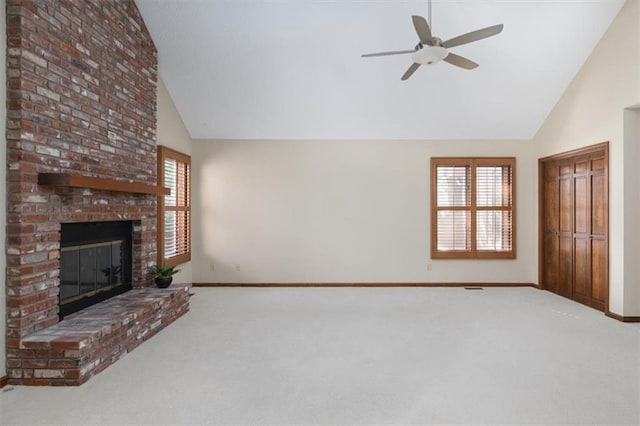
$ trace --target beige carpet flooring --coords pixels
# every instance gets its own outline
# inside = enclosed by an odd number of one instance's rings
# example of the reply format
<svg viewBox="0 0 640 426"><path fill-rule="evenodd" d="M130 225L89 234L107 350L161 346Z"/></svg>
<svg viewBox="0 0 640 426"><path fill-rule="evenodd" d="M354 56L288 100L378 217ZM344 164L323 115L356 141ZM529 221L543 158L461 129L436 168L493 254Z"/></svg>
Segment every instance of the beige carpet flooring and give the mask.
<svg viewBox="0 0 640 426"><path fill-rule="evenodd" d="M439 423L640 424L640 324L623 324L591 309L549 293L530 288L488 288L480 291L452 288L196 288L190 313L80 388L5 387L0 393L0 424L293 424L420 424Z"/></svg>

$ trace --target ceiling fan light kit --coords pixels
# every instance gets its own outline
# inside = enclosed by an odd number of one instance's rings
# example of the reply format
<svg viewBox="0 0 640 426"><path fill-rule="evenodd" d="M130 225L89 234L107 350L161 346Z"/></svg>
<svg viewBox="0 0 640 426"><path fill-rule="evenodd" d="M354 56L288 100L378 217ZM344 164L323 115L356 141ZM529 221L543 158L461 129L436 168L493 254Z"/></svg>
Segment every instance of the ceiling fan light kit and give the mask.
<svg viewBox="0 0 640 426"><path fill-rule="evenodd" d="M441 61L446 58L450 54L446 48L439 46L426 46L412 53L412 58L413 62L422 65L431 65Z"/></svg>
<svg viewBox="0 0 640 426"><path fill-rule="evenodd" d="M443 60L455 66L468 70L477 68L478 64L464 57L455 54L449 51L449 48L473 42L499 34L503 29L503 25L501 24L488 27L467 33L453 38L443 42L440 38L432 36L431 31L431 20L428 21L422 16L413 15L412 20L415 30L419 38L419 43L411 50L394 51L363 54L362 57L388 56L392 55L407 54L411 53L413 62L401 79L406 80L422 65L433 65ZM428 1L429 14L429 18L431 18L431 0Z"/></svg>

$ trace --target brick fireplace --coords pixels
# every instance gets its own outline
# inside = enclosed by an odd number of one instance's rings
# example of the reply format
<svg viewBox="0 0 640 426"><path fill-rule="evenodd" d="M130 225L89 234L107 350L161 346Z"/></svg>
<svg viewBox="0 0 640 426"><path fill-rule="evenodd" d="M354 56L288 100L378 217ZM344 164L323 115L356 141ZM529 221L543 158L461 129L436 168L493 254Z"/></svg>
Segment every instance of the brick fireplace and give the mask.
<svg viewBox="0 0 640 426"><path fill-rule="evenodd" d="M61 223L128 221L132 222L132 286L136 289L150 286L145 270L156 258L156 194L145 189L156 187L156 107L157 51L133 0L7 0L7 150L8 172L7 279L7 362L10 384L47 384L47 380L31 383L34 362L24 360L36 358L39 364L49 365L45 354L34 353L34 345L27 348L26 341L59 321ZM72 184L42 178L52 176L70 179Z"/></svg>

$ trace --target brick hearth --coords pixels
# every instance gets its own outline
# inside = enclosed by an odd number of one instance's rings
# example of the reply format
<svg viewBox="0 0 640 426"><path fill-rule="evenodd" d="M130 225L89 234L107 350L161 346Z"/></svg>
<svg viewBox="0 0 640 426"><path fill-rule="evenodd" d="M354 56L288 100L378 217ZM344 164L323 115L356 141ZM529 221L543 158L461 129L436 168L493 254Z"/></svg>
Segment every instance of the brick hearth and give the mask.
<svg viewBox="0 0 640 426"><path fill-rule="evenodd" d="M145 272L156 256L156 195L83 188L64 188L38 184L38 173L67 173L150 186L156 185L156 109L157 51L133 0L106 1L100 0L7 0L7 150L8 172L7 281L7 362L10 384L32 384L23 363L34 355L24 345L58 322L60 235L61 222L133 220L133 288L148 287L151 283Z"/></svg>
<svg viewBox="0 0 640 426"><path fill-rule="evenodd" d="M21 340L20 346L22 358L12 360L14 371L19 371L25 385L79 385L112 364L188 311L189 307L189 286L175 286L167 289L136 289L110 299L71 315L61 322L45 329L39 331Z"/></svg>

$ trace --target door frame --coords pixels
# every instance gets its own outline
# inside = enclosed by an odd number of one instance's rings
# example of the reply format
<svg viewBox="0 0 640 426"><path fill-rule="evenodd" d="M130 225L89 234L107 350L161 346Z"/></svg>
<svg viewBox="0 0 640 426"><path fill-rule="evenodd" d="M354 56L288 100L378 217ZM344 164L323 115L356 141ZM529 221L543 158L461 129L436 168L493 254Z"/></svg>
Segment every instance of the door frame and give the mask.
<svg viewBox="0 0 640 426"><path fill-rule="evenodd" d="M542 290L546 290L544 278L545 253L544 248L545 227L544 224L544 185L545 178L544 171L544 164L549 161L555 161L592 153L597 151L604 150L604 159L606 166L605 173L606 183L604 187L605 195L607 202L607 208L605 211L605 224L606 230L605 245L606 249L605 270L605 290L604 313L608 316L611 314L609 308L609 244L609 187L610 183L609 174L609 141L596 144L544 157L538 159L538 288Z"/></svg>

